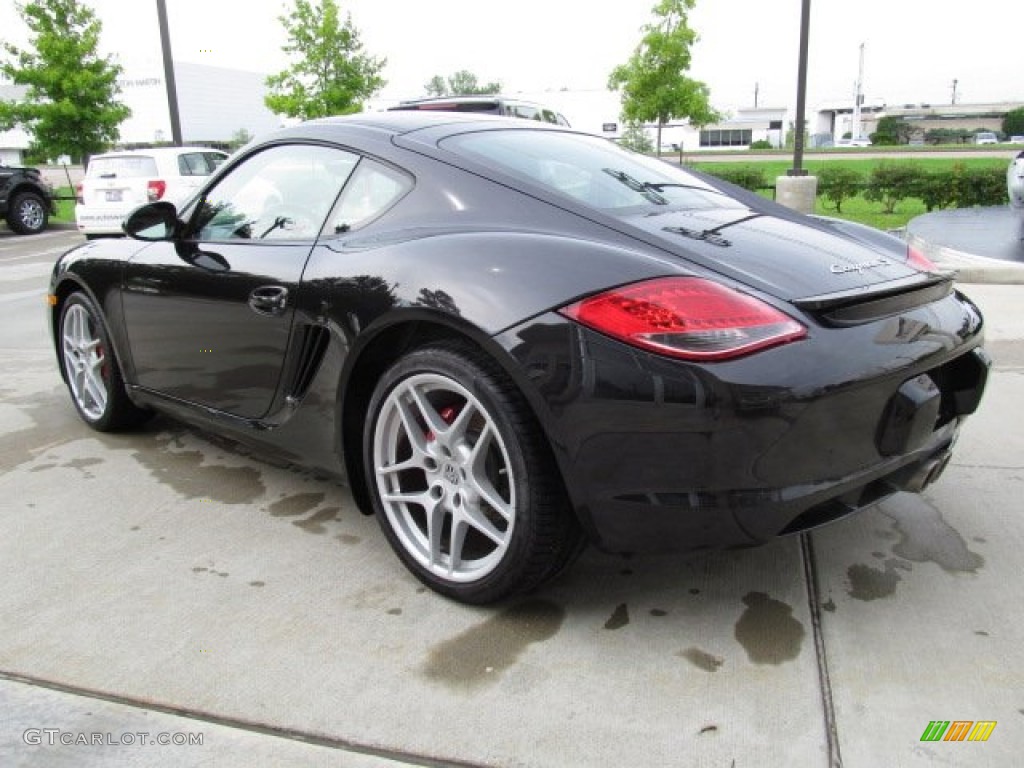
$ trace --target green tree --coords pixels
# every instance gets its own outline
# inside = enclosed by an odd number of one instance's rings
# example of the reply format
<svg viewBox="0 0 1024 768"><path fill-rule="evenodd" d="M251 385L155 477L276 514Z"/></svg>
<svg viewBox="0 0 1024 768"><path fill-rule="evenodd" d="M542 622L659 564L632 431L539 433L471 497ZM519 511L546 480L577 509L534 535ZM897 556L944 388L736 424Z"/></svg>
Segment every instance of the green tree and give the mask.
<svg viewBox="0 0 1024 768"><path fill-rule="evenodd" d="M20 126L32 136L34 149L49 157L67 154L75 160L104 150L117 139L119 126L132 112L116 98L121 91L116 80L123 70L111 56L101 57L97 52L101 24L91 8L76 0L34 0L17 7L30 31L30 49L21 49L5 41L0 72L16 84L27 87L25 99L15 102L0 101L0 131Z"/></svg>
<svg viewBox="0 0 1024 768"><path fill-rule="evenodd" d="M709 106L709 88L702 82L686 77L691 61L691 47L699 37L688 25L687 12L693 9L696 0L660 0L651 10L656 19L643 27L641 40L628 62L615 68L609 76L608 89L622 91L622 117L625 122L637 121L657 124L657 146L660 153L662 128L671 119L685 118L698 127L720 120L720 115Z"/></svg>
<svg viewBox="0 0 1024 768"><path fill-rule="evenodd" d="M626 124L623 132L620 138L621 145L633 151L641 153L651 153L655 148L642 123L635 121Z"/></svg>
<svg viewBox="0 0 1024 768"><path fill-rule="evenodd" d="M231 151L236 150L249 143L254 137L246 128L240 128L233 133L231 138L227 144Z"/></svg>
<svg viewBox="0 0 1024 768"><path fill-rule="evenodd" d="M448 95L448 88L445 79L440 75L435 75L424 87L425 90L428 96L442 97Z"/></svg>
<svg viewBox="0 0 1024 768"><path fill-rule="evenodd" d="M872 143L878 145L891 145L908 144L916 129L902 118L893 116L882 117L878 122L876 132L869 135Z"/></svg>
<svg viewBox="0 0 1024 768"><path fill-rule="evenodd" d="M315 118L362 111L364 101L380 90L387 83L380 75L387 61L366 54L349 13L342 24L336 0L296 0L290 15L278 17L289 37L282 50L296 59L288 69L267 78L266 83L270 91L265 97L266 106L275 113L306 120Z"/></svg>
<svg viewBox="0 0 1024 768"><path fill-rule="evenodd" d="M1024 106L1010 111L1005 115L1002 124L1002 132L1007 136L1024 135Z"/></svg>
<svg viewBox="0 0 1024 768"><path fill-rule="evenodd" d="M425 89L428 94L433 96L484 95L500 93L502 86L500 81L494 81L484 84L480 83L478 77L473 73L467 70L460 70L445 78L440 75L436 75L425 85Z"/></svg>

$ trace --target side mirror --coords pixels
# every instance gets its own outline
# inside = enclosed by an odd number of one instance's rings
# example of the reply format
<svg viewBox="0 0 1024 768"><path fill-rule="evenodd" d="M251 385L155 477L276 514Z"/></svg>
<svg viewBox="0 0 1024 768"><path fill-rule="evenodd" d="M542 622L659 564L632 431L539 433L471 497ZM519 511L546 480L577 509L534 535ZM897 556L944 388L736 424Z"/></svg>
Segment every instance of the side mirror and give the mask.
<svg viewBox="0 0 1024 768"><path fill-rule="evenodd" d="M173 240L177 235L181 227L175 205L166 201L158 201L143 205L135 209L123 222L122 228L125 233L133 238L145 241L164 241Z"/></svg>

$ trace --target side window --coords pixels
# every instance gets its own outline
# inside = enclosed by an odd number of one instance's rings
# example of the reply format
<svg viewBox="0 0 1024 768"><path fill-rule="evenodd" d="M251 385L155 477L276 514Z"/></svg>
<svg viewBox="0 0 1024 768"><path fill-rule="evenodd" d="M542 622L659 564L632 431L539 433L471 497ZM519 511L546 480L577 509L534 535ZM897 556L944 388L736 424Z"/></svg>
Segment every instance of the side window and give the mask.
<svg viewBox="0 0 1024 768"><path fill-rule="evenodd" d="M203 153L191 153L178 156L179 175L183 176L204 176L210 173Z"/></svg>
<svg viewBox="0 0 1024 768"><path fill-rule="evenodd" d="M210 173L217 169L227 158L226 155L214 152L204 153Z"/></svg>
<svg viewBox="0 0 1024 768"><path fill-rule="evenodd" d="M219 181L202 199L189 230L200 240L279 240L312 239L318 235L327 214L356 165L359 156L341 150L315 145L286 145L270 147L247 159Z"/></svg>
<svg viewBox="0 0 1024 768"><path fill-rule="evenodd" d="M535 107L519 104L515 106L515 116L520 118L537 120L541 120L541 115Z"/></svg>
<svg viewBox="0 0 1024 768"><path fill-rule="evenodd" d="M543 109L542 111L543 121L548 123L555 124L558 122L555 113L548 109Z"/></svg>
<svg viewBox="0 0 1024 768"><path fill-rule="evenodd" d="M373 160L363 159L346 185L335 209L328 220L327 232L340 233L351 231L364 226L387 210L412 188L412 180L406 175Z"/></svg>

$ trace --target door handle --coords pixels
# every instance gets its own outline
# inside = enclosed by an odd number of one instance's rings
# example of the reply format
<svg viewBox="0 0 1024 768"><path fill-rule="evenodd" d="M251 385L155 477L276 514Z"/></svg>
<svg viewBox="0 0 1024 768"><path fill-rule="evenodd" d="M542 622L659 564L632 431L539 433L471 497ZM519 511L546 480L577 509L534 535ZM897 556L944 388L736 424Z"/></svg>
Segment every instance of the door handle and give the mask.
<svg viewBox="0 0 1024 768"><path fill-rule="evenodd" d="M262 286L253 290L249 295L248 304L256 313L264 315L280 315L287 309L288 289L282 286Z"/></svg>

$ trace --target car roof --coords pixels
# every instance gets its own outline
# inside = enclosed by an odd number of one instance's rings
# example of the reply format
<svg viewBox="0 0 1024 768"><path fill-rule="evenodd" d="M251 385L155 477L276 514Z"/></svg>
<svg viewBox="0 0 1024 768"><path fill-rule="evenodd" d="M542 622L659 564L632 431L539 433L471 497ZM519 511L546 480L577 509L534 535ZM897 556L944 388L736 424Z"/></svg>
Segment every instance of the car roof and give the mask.
<svg viewBox="0 0 1024 768"><path fill-rule="evenodd" d="M508 130L567 130L566 127L537 121L513 120L503 116L475 113L409 110L399 111L366 112L352 115L322 118L304 123L289 129L284 129L284 133L303 133L305 129L315 129L325 127L362 127L394 135L400 135L425 129L449 126L453 134L479 129L496 128Z"/></svg>
<svg viewBox="0 0 1024 768"><path fill-rule="evenodd" d="M115 150L104 153L92 155L91 159L105 158L107 157L146 156L150 157L175 156L185 153L194 152L214 152L227 155L221 150L206 146L186 146L184 147L159 147L147 149L121 150Z"/></svg>

